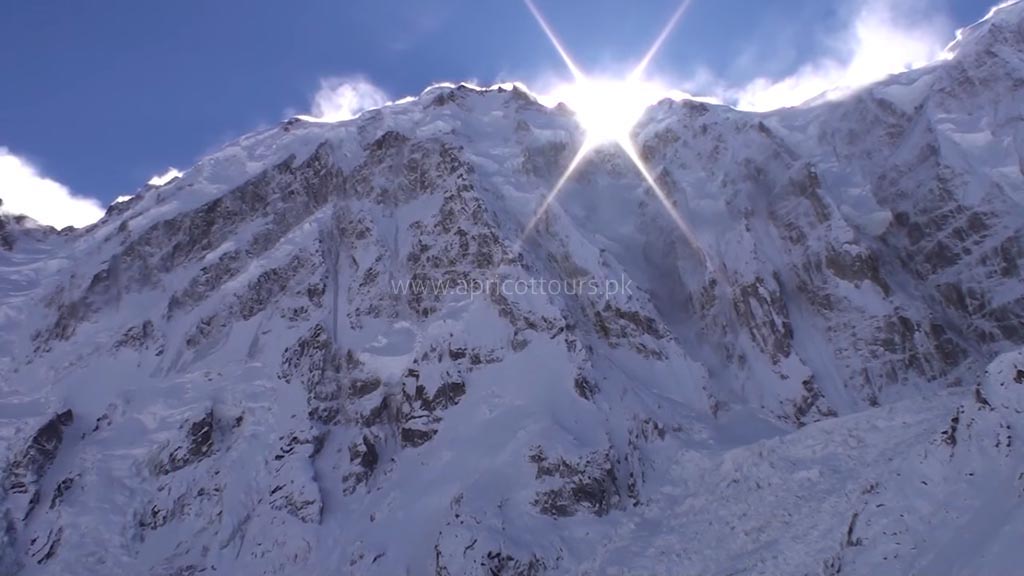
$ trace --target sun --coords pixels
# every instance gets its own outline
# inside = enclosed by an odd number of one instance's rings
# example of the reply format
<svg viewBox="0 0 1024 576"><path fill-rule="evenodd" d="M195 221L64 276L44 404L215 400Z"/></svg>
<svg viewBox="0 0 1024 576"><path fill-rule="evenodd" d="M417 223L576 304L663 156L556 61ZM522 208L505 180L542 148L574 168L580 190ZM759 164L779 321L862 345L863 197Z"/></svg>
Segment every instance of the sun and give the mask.
<svg viewBox="0 0 1024 576"><path fill-rule="evenodd" d="M581 78L575 82L558 87L547 96L550 101L563 103L574 112L577 121L584 131L587 149L609 143L623 144L630 141L630 134L648 108L666 96L667 91L653 83L633 79Z"/></svg>
<svg viewBox="0 0 1024 576"><path fill-rule="evenodd" d="M648 107L669 95L669 91L643 78L646 68L690 4L690 0L683 1L640 62L626 78L612 79L586 76L572 59L532 0L523 0L566 65L574 80L557 88L544 98L548 104L563 102L572 110L585 135L584 140L565 171L545 198L525 228L521 241L528 237L584 158L595 148L608 143L617 144L635 166L686 239L704 260L704 253L690 227L643 161L632 140L632 132Z"/></svg>

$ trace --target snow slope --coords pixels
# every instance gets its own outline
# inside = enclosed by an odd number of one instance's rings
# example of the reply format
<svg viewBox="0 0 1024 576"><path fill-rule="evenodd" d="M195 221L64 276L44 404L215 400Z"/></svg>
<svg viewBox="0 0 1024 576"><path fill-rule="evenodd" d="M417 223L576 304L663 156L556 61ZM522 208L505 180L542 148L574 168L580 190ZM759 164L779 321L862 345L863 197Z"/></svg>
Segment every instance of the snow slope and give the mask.
<svg viewBox="0 0 1024 576"><path fill-rule="evenodd" d="M524 90L439 86L416 98L331 125L295 119L231 143L169 183L147 187L83 231L58 232L0 215L0 438L2 442L0 574L780 574L1012 574L1023 559L1018 544L1024 531L1024 461L1014 435L1024 424L1024 209L1024 5L1012 3L961 33L951 59L885 80L843 100L754 115L694 101L665 101L650 109L633 134L642 157L694 230L700 250L686 242L627 158L611 146L590 155L528 239L522 232L583 139L569 110L542 106ZM614 291L515 290L533 281L631 287Z"/></svg>

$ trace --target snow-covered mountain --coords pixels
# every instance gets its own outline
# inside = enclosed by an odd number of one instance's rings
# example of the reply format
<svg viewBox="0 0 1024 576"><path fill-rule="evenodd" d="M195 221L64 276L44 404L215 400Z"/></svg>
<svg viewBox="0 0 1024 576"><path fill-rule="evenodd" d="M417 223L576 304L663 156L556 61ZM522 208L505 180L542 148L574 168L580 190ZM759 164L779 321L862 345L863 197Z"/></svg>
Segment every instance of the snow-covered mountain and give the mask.
<svg viewBox="0 0 1024 576"><path fill-rule="evenodd" d="M434 87L417 98L332 125L295 119L235 141L165 185L147 187L85 230L56 232L19 217L0 216L0 435L5 459L0 477L0 574L488 574L1012 574L1024 561L1024 456L1016 436L1024 421L1024 5L1014 3L962 32L951 59L886 80L842 100L759 114L691 101L665 101L650 109L633 134L642 158L692 227L699 246L687 242L624 153L612 146L591 154L528 238L523 230L583 140L570 110L544 107L523 90Z"/></svg>

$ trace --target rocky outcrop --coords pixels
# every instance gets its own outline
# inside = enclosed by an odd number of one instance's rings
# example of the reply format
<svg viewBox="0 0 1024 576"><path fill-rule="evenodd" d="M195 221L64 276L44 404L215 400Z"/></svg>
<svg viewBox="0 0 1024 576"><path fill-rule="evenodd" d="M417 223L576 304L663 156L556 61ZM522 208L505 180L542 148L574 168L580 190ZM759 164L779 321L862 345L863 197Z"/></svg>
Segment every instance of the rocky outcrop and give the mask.
<svg viewBox="0 0 1024 576"><path fill-rule="evenodd" d="M620 498L617 477L612 456L608 453L594 453L575 461L570 461L563 458L549 459L541 448L536 448L529 456L530 462L536 466L536 476L538 480L550 479L556 487L539 491L534 499L533 504L541 514L554 517L570 517L582 512L587 512L597 516L604 516L620 503Z"/></svg>
<svg viewBox="0 0 1024 576"><path fill-rule="evenodd" d="M72 410L65 410L55 415L45 422L32 436L25 447L6 465L3 474L3 492L9 498L16 495L27 496L27 504L24 508L21 520L24 521L32 512L40 500L40 483L57 456L64 439L64 429L73 423L74 417Z"/></svg>
<svg viewBox="0 0 1024 576"><path fill-rule="evenodd" d="M214 416L212 411L209 411L199 419L188 423L185 431L183 443L173 448L164 460L158 463L154 468L154 473L158 475L165 475L170 474L208 458L214 451Z"/></svg>
<svg viewBox="0 0 1024 576"><path fill-rule="evenodd" d="M57 458L65 438L65 429L74 423L74 413L69 409L55 414L37 429L19 451L13 453L3 469L0 484L0 508L2 512L3 532L0 536L0 567L14 567L19 563L16 553L25 524L43 499L43 484L49 470ZM35 558L38 563L43 564L55 554L60 545L62 533L59 529L56 533L48 536L41 555ZM55 492L50 503L51 508L61 499ZM57 486L59 491L63 482Z"/></svg>

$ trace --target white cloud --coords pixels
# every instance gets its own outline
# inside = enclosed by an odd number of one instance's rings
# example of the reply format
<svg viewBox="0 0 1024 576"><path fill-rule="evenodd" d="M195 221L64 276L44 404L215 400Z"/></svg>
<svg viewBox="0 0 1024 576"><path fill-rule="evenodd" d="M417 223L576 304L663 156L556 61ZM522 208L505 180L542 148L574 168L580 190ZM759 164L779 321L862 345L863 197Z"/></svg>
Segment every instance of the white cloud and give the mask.
<svg viewBox="0 0 1024 576"><path fill-rule="evenodd" d="M705 76L690 83L715 94L724 101L744 110L762 111L797 105L819 96L837 97L889 75L918 67L943 57L950 30L949 22L926 1L863 0L856 3L851 22L828 47L827 54L802 65L790 76L783 78L758 78L741 87L727 87Z"/></svg>
<svg viewBox="0 0 1024 576"><path fill-rule="evenodd" d="M13 154L5 147L0 147L0 198L3 202L2 210L9 213L26 215L41 223L60 228L67 226L83 227L95 222L104 215L104 209L101 203L93 198L74 195L66 186L39 173L37 169L24 159Z"/></svg>
<svg viewBox="0 0 1024 576"><path fill-rule="evenodd" d="M168 183L175 178L182 176L184 173L173 167L169 167L165 173L158 175L154 175L147 183L148 185L155 186L161 186Z"/></svg>
<svg viewBox="0 0 1024 576"><path fill-rule="evenodd" d="M314 97L311 115L303 118L328 122L334 122L354 118L364 111L369 109L382 107L388 103L389 99L385 92L367 80L361 77L321 79L320 88Z"/></svg>

